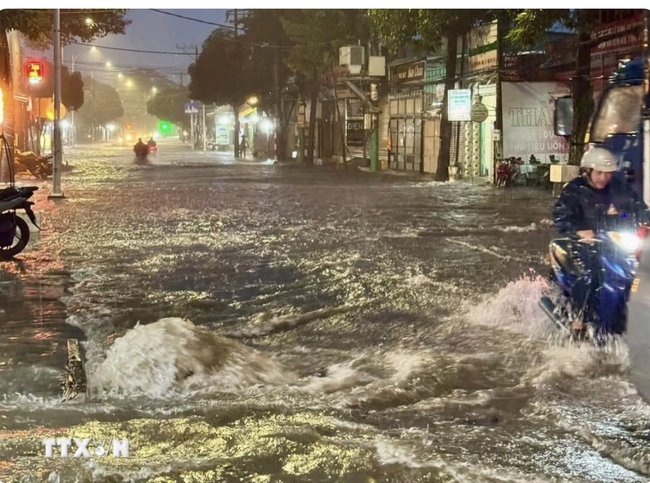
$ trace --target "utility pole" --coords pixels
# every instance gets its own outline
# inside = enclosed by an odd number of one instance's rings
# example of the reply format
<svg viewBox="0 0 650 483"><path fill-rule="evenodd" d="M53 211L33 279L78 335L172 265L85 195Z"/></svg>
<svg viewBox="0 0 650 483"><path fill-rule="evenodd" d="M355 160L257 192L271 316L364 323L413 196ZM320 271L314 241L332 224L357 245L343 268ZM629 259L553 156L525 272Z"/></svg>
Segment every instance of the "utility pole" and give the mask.
<svg viewBox="0 0 650 483"><path fill-rule="evenodd" d="M54 44L54 57L53 61L54 65L54 119L53 138L52 142L53 146L53 189L48 198L64 198L61 187L62 154L60 113L61 99L61 66L62 62L61 55L60 9L54 10L53 42Z"/></svg>
<svg viewBox="0 0 650 483"><path fill-rule="evenodd" d="M372 105L372 109L371 114L372 118L370 146L370 169L373 173L379 169L379 125L378 102L378 85L374 83L370 85L370 94Z"/></svg>
<svg viewBox="0 0 650 483"><path fill-rule="evenodd" d="M497 18L497 55L496 90L496 111L495 128L500 134L498 140L493 142L495 152L494 155L492 183L496 184L496 175L497 159L503 159L505 155L503 152L503 124L502 101L502 92L501 71L503 68L503 37L507 34L503 17L500 14Z"/></svg>
<svg viewBox="0 0 650 483"><path fill-rule="evenodd" d="M239 105L232 105L235 120L234 147L234 155L235 159L238 159L240 154L239 137L240 130L239 113ZM232 10L226 10L226 21L228 22L232 14L233 18L234 32L235 41L238 37L239 31L238 27L239 23L238 13L239 13L237 8ZM238 44L235 44L235 51L238 52Z"/></svg>
<svg viewBox="0 0 650 483"><path fill-rule="evenodd" d="M201 103L202 105L202 139L203 151L205 154L207 147L207 138L206 140L207 135L206 122L205 103ZM198 46L194 45L195 51L195 62L198 62L198 58L199 54L198 50Z"/></svg>
<svg viewBox="0 0 650 483"><path fill-rule="evenodd" d="M195 125L198 129L198 115L193 113L190 114L191 130L191 146L192 150L195 150L195 134L197 133L197 129L195 129ZM191 55L188 51L189 49L193 49L194 51L195 62L198 62L198 55L199 57L198 47L196 44L186 45L185 44L179 45L177 44L176 48L179 50L183 50L186 54ZM205 138L206 134L205 117L205 107L203 104L203 151L207 150L206 149L206 142ZM183 85L183 75L181 71L181 85Z"/></svg>

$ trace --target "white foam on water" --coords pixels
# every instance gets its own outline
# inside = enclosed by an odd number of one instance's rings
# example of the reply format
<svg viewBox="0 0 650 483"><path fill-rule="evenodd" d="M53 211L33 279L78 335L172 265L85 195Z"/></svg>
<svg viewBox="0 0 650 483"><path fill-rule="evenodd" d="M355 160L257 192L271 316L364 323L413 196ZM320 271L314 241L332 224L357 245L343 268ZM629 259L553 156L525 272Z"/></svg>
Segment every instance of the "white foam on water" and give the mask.
<svg viewBox="0 0 650 483"><path fill-rule="evenodd" d="M446 461L441 458L424 458L417 457L413 447L406 443L398 443L382 438L378 438L373 441L378 459L381 465L392 465L396 464L412 468L430 468L438 470L442 475L452 477L456 482L463 483L487 482L502 483L520 483L524 481L535 483L559 482L560 478L550 478L526 474L513 470L509 470L466 463L457 463Z"/></svg>
<svg viewBox="0 0 650 483"><path fill-rule="evenodd" d="M513 232L522 233L541 230L544 229L544 226L541 226L534 222L530 224L525 226L513 226L497 227L500 231L507 232Z"/></svg>
<svg viewBox="0 0 650 483"><path fill-rule="evenodd" d="M154 399L162 399L182 395L223 391L239 391L256 384L284 384L297 380L296 376L271 357L211 331L207 328L194 326L190 321L178 318L165 318L151 324L137 326L115 341L108 351L106 358L88 377L91 397L136 397L143 396Z"/></svg>
<svg viewBox="0 0 650 483"><path fill-rule="evenodd" d="M422 274L418 274L418 275L408 278L405 281L407 285L412 286L416 286L429 285L433 284L433 283L432 279Z"/></svg>
<svg viewBox="0 0 650 483"><path fill-rule="evenodd" d="M539 305L539 300L549 288L548 281L540 276L531 275L516 281L510 282L496 294L485 295L480 303L470 307L465 318L471 324L492 326L537 338L547 338L558 332Z"/></svg>

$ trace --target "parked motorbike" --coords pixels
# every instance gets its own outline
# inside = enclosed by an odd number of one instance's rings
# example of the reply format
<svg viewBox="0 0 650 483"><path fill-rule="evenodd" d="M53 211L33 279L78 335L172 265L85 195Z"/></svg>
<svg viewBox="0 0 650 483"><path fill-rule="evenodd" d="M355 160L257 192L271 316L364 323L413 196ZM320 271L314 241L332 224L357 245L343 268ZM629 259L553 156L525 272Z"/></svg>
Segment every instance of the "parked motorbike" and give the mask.
<svg viewBox="0 0 650 483"><path fill-rule="evenodd" d="M2 151L7 157L7 164L9 168L10 186L0 190L0 260L8 260L14 257L25 249L29 242L30 236L30 230L26 221L18 215L18 210L24 210L29 219L36 228L40 230L32 207L35 203L29 200L38 188L37 186L15 187L15 176L13 170L13 160L9 156L9 146L4 135L0 135L2 139Z"/></svg>
<svg viewBox="0 0 650 483"><path fill-rule="evenodd" d="M525 164L521 158L510 157L503 160L497 167L496 188L504 188L511 187L515 182L520 172L519 166Z"/></svg>
<svg viewBox="0 0 650 483"><path fill-rule="evenodd" d="M647 237L649 230L647 226L640 226L636 232L627 230L598 232L594 240L579 240L575 238L562 238L551 241L548 256L551 267L550 279L553 294L544 296L540 299L539 304L551 321L567 334L571 341L587 341L601 347L610 335L624 332L627 318L627 302L630 290L638 265L639 254L643 239ZM589 293L582 297L585 301L581 307L573 298L572 289L577 279L583 277L587 272L591 273L587 289ZM596 307L587 307L588 294L597 290ZM595 267L587 266L586 260L593 260ZM595 256L589 258L587 251Z"/></svg>

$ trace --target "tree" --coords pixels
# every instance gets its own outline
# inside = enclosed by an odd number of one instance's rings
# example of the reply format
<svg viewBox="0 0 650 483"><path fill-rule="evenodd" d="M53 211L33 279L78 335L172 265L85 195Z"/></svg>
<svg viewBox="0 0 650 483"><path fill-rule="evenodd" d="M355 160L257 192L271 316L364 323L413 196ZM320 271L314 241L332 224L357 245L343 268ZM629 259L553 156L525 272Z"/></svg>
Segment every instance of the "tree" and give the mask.
<svg viewBox="0 0 650 483"><path fill-rule="evenodd" d="M521 47L531 47L541 40L554 25L560 24L578 32L578 48L575 71L572 86L572 95L574 106L574 115L572 135L570 141L569 163L575 165L579 164L584 148L584 141L590 118L594 108L593 93L590 78L591 40L591 32L598 19L599 11L578 9L573 10L549 9L545 10L537 9L525 9L515 18L514 25L506 38Z"/></svg>
<svg viewBox="0 0 650 483"><path fill-rule="evenodd" d="M438 180L444 181L448 180L448 169L450 164L452 127L448 115L447 97L448 91L454 89L456 80L457 54L457 39L465 35L474 27L497 18L497 12L490 10L454 10L404 9L402 10L373 10L369 12L375 27L391 52L397 52L403 45L408 44L420 47L425 51L437 50L446 39L446 67L445 88L442 104L442 112L440 130L440 146L436 176Z"/></svg>
<svg viewBox="0 0 650 483"><path fill-rule="evenodd" d="M323 83L333 83L333 66L337 64L339 47L360 41L365 45L369 37L369 24L363 10L346 10L305 9L288 11L281 19L286 35L295 45L291 50L287 62L288 66L296 75L298 88L301 94L309 97L311 101L309 127L308 164L313 164L316 112L320 88Z"/></svg>
<svg viewBox="0 0 650 483"><path fill-rule="evenodd" d="M15 30L23 34L32 47L39 48L43 50L52 44L52 30L53 10L45 10L5 9L0 12L0 88L3 98L3 131L10 139L10 150L13 155L14 141L14 116L13 83L11 71L10 54L7 31ZM125 10L85 10L81 9L71 10L61 9L61 34L62 44L66 45L74 41L90 42L97 38L105 37L110 34L123 34L131 21L124 18ZM91 18L93 22L86 22L87 18Z"/></svg>
<svg viewBox="0 0 650 483"><path fill-rule="evenodd" d="M179 126L187 128L189 123L189 116L185 114L184 107L185 103L189 102L189 89L184 86L165 87L158 91L155 96L147 102L147 112L161 120L169 121Z"/></svg>
<svg viewBox="0 0 650 483"><path fill-rule="evenodd" d="M253 81L253 87L259 100L258 108L270 111L279 121L276 130L276 138L277 142L276 155L280 161L285 159L288 129L289 113L285 113L282 97L282 92L286 85L290 73L286 61L290 52L289 48L292 44L285 32L282 23L283 16L287 14L287 10L264 10L256 9L248 11L242 18L241 23L244 34L237 38L246 48L250 48L251 56L251 63L255 68L251 74L255 77ZM273 79L272 85L268 82Z"/></svg>
<svg viewBox="0 0 650 483"><path fill-rule="evenodd" d="M204 41L202 50L197 60L189 66L188 71L191 78L189 88L191 98L201 101L207 104L230 105L235 115L235 157L239 157L239 134L240 126L238 112L241 105L252 95L256 93L256 78L251 51L233 37L235 32L220 28L213 31L208 38Z"/></svg>
<svg viewBox="0 0 650 483"><path fill-rule="evenodd" d="M62 76L62 102L68 111L77 111L84 105L84 85L81 73L75 72L69 73L68 68L64 68L66 74Z"/></svg>
<svg viewBox="0 0 650 483"><path fill-rule="evenodd" d="M83 81L88 87L89 94L83 106L79 111L79 117L82 123L93 128L103 126L121 117L124 113L120 97L116 90L111 86L91 78L87 78Z"/></svg>

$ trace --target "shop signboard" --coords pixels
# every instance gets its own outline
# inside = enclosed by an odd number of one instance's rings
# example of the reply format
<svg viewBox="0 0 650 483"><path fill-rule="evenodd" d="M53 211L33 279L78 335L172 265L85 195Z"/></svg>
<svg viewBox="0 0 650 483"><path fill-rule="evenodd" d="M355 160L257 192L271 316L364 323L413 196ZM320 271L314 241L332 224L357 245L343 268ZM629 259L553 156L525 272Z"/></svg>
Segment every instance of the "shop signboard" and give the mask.
<svg viewBox="0 0 650 483"><path fill-rule="evenodd" d="M392 79L394 83L400 83L426 79L425 78L426 70L426 60L420 60L420 61L399 65L393 68L393 72Z"/></svg>
<svg viewBox="0 0 650 483"><path fill-rule="evenodd" d="M502 89L503 129L502 134L504 155L529 159L531 155L543 162L549 162L551 154L560 159L568 152L568 144L564 138L554 135L553 118L554 99L552 94L561 90L563 85L557 82L502 82Z"/></svg>
<svg viewBox="0 0 650 483"><path fill-rule="evenodd" d="M471 119L472 97L470 89L454 89L448 91L447 95L448 109L448 116L450 121L470 121Z"/></svg>
<svg viewBox="0 0 650 483"><path fill-rule="evenodd" d="M490 24L473 28L470 32L468 37L469 59L469 72L474 72L489 69L495 69L497 66L497 24L494 22Z"/></svg>

